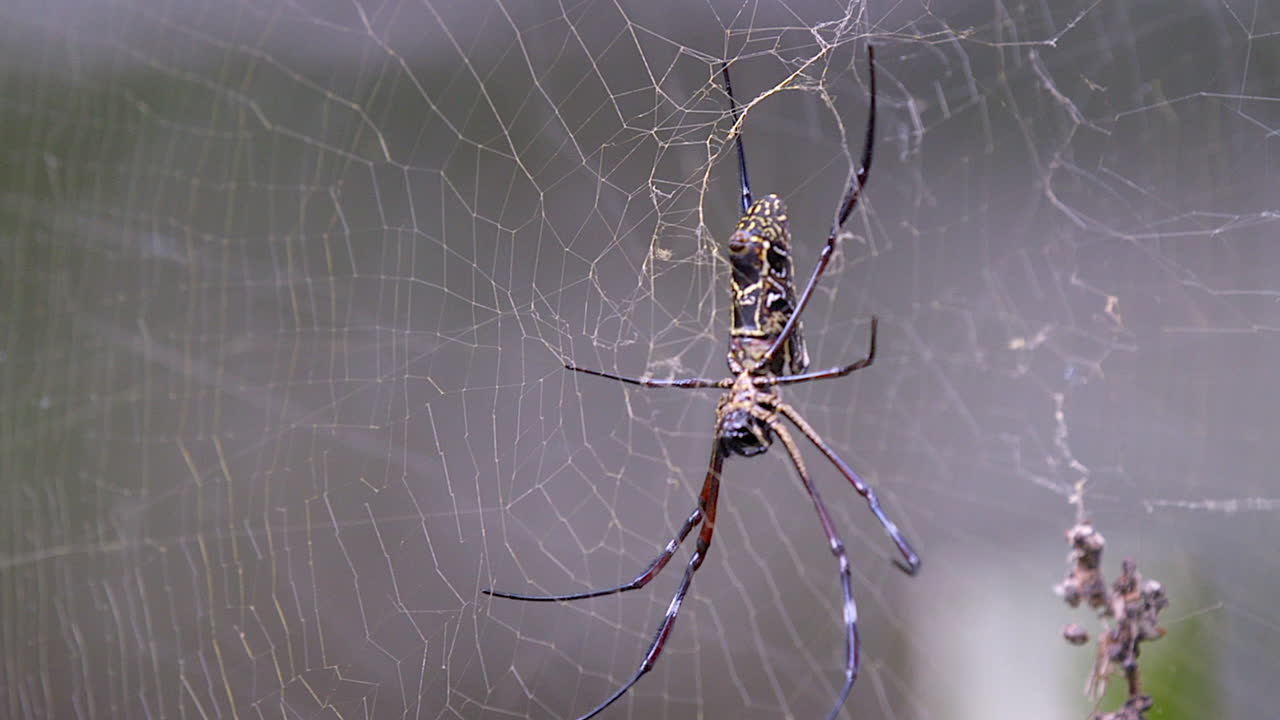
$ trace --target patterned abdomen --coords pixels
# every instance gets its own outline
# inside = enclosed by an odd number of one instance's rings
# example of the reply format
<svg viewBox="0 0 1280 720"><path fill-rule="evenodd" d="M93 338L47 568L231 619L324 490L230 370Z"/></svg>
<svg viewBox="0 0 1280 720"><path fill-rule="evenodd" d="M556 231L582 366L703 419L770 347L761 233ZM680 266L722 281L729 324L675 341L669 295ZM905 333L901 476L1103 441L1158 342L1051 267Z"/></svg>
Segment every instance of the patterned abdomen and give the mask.
<svg viewBox="0 0 1280 720"><path fill-rule="evenodd" d="M790 337L766 367L758 367L758 363L774 340L778 337L795 308L794 268L791 256L786 205L777 195L771 194L750 205L729 239L729 256L732 269L732 288L730 368L736 363L757 373L768 372L779 376L788 364L792 373L801 373L810 365L803 341L801 324L797 323Z"/></svg>

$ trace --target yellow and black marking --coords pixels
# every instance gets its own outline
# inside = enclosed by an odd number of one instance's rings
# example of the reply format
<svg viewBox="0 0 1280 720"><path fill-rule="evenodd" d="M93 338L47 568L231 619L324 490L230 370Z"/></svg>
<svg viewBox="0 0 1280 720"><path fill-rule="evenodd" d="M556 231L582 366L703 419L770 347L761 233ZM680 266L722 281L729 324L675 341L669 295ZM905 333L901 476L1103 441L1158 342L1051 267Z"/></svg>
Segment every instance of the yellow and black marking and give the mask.
<svg viewBox="0 0 1280 720"><path fill-rule="evenodd" d="M780 375L788 364L792 373L802 373L809 365L809 358L804 346L801 323L797 323L790 336L766 367L758 364L770 345L779 335L795 309L794 265L790 253L790 239L786 206L779 196L771 194L753 203L740 220L729 240L729 256L732 269L732 288L730 365L750 369L754 372Z"/></svg>

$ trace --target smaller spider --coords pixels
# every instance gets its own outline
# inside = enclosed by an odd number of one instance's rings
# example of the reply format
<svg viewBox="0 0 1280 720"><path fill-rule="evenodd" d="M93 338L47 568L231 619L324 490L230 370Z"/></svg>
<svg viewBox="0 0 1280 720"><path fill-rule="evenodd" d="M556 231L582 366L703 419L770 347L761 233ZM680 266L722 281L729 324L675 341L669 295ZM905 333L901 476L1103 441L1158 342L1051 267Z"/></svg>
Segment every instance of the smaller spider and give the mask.
<svg viewBox="0 0 1280 720"><path fill-rule="evenodd" d="M833 720L840 712L856 680L859 664L857 610L852 591L851 570L845 545L804 464L800 451L782 418L788 420L809 439L862 496L906 562L895 559L894 564L911 576L920 568L920 558L883 511L873 490L817 433L798 412L779 398L779 386L844 376L871 365L875 359L877 319L871 318L868 356L851 364L808 373L809 358L802 341L800 317L838 244L840 230L852 211L869 173L875 134L876 91L873 48L868 47L870 110L861 166L851 180L818 262L802 294L795 296L787 212L783 201L774 194L752 202L736 102L731 89L728 62L721 67L735 129L743 216L728 241L732 274L731 337L727 362L733 377L718 380L701 378L662 380L630 377L568 365L567 369L645 387L716 388L725 390L716 409L716 439L697 505L664 550L634 580L614 587L569 594L545 596L483 590L488 595L526 601L570 601L641 589L665 567L686 537L701 523L696 546L677 589L637 672L622 687L578 720L589 720L620 698L655 666L696 573L703 562L713 536L723 460L730 453L750 457L768 451L775 436L782 442L813 504L839 567L846 638L845 680L827 720Z"/></svg>

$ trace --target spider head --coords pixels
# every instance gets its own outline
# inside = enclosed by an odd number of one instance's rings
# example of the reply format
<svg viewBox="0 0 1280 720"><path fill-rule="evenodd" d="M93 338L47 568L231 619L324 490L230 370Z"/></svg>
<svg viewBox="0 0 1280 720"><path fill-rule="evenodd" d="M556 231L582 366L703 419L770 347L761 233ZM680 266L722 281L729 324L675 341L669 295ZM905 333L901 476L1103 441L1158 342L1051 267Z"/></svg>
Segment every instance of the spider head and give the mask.
<svg viewBox="0 0 1280 720"><path fill-rule="evenodd" d="M733 409L723 414L718 433L722 454L736 454L749 457L766 452L770 447L772 440L772 432L762 420L752 416L747 409Z"/></svg>

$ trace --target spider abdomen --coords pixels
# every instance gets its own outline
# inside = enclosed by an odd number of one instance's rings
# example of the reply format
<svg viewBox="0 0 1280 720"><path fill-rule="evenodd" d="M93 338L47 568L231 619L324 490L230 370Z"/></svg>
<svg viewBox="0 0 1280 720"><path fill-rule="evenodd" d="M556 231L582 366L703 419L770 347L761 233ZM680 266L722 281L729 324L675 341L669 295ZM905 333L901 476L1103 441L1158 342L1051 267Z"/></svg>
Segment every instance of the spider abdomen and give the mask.
<svg viewBox="0 0 1280 720"><path fill-rule="evenodd" d="M803 372L810 364L798 323L777 354L765 361L768 348L780 334L796 308L796 301L786 205L777 194L770 194L753 203L742 217L728 241L729 257L732 270L731 285L733 294L731 322L730 366L736 361L740 367L781 375L787 365L796 373Z"/></svg>

